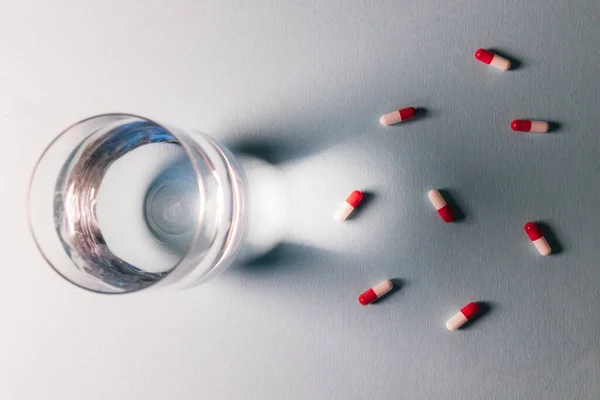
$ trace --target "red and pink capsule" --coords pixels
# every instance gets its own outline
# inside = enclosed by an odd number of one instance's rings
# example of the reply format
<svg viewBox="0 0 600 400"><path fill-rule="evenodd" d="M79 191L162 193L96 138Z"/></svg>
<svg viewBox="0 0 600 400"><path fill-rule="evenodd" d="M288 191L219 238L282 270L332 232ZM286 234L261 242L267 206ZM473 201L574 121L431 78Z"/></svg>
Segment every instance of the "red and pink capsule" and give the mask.
<svg viewBox="0 0 600 400"><path fill-rule="evenodd" d="M395 111L385 114L380 117L380 121L381 125L388 126L405 120L412 119L416 114L416 109L411 106Z"/></svg>
<svg viewBox="0 0 600 400"><path fill-rule="evenodd" d="M359 303L364 306L365 306L371 303L389 292L393 288L393 284L391 280L384 280L375 286L367 290L361 294L358 298Z"/></svg>
<svg viewBox="0 0 600 400"><path fill-rule="evenodd" d="M547 132L549 129L549 123L544 121L524 120L513 120L511 124L511 129L514 131L526 132L543 133Z"/></svg>
<svg viewBox="0 0 600 400"><path fill-rule="evenodd" d="M480 309L479 305L475 302L471 302L465 306L445 323L448 330L453 331L461 327L465 323L479 313Z"/></svg>
<svg viewBox="0 0 600 400"><path fill-rule="evenodd" d="M475 58L480 61L491 66L504 71L509 69L511 65L510 61L498 55L481 48L475 52Z"/></svg>
<svg viewBox="0 0 600 400"><path fill-rule="evenodd" d="M362 191L354 190L338 208L334 215L334 219L338 221L345 221L352 212L359 204L363 200L363 195Z"/></svg>
<svg viewBox="0 0 600 400"><path fill-rule="evenodd" d="M440 216L444 221L448 223L454 221L455 217L452 211L440 193L436 190L430 190L428 193L428 197Z"/></svg>
<svg viewBox="0 0 600 400"><path fill-rule="evenodd" d="M541 255L546 256L551 254L551 248L544 236L542 235L541 231L538 226L538 225L533 222L529 222L523 227L530 239L533 243L535 247Z"/></svg>

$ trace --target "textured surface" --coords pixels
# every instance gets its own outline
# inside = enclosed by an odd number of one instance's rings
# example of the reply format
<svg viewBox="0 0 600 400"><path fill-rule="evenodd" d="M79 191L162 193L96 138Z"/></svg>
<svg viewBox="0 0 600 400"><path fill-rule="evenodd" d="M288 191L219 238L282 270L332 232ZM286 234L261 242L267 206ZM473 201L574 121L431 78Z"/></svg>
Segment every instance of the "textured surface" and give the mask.
<svg viewBox="0 0 600 400"><path fill-rule="evenodd" d="M19 399L593 399L600 399L600 273L598 262L600 177L600 79L600 7L597 1L429 1L103 1L22 1L0 3L0 127L6 140L0 151L3 221L0 250L2 256L0 354L0 399ZM259 264L232 269L216 280L196 290L103 297L72 288L47 267L28 236L25 204L27 180L42 149L62 128L83 117L106 111L126 111L202 130L258 150L285 169L299 202L289 241ZM522 228L528 220L544 221L563 251L549 257L539 257ZM459 223L443 224L425 196L430 188L446 188L465 216ZM450 333L444 327L445 320L470 301L486 301L490 310L464 330ZM330 214L353 188L373 193L347 224L334 223ZM387 277L401 280L402 286L377 304L362 308L355 298L365 289ZM495 48L512 59L517 68L504 74L475 61L472 54L477 47ZM559 122L555 132L537 136L510 131L510 122L518 117ZM379 127L379 115L409 104L422 108L420 117L399 126Z"/></svg>

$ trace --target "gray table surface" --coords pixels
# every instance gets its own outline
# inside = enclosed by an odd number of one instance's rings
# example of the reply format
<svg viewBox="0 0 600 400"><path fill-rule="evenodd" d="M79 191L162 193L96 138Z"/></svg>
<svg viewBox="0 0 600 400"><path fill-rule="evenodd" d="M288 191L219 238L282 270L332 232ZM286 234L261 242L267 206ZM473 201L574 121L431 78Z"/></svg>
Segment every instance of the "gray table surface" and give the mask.
<svg viewBox="0 0 600 400"><path fill-rule="evenodd" d="M0 150L3 221L0 245L3 273L0 282L0 399L600 399L600 272L598 264L600 140L600 4L596 1L319 1L30 1L0 2L0 127L7 140ZM286 244L258 265L232 268L217 279L197 289L178 292L165 291L113 297L95 295L70 286L46 266L30 238L26 222L26 182L41 151L62 128L91 114L121 110L202 130L227 141L246 141L269 149L267 157L282 167L302 201L298 203ZM443 224L425 197L430 188L446 188L466 216L456 224ZM354 220L337 225L330 216L341 199L355 187L374 193ZM521 228L529 220L542 221L553 234L558 255L538 256ZM468 301L485 301L490 310L465 330L446 332L444 321ZM396 278L402 286L378 305L360 307L355 299L362 290L384 278ZM473 60L477 47L494 48L517 61L515 69L503 74ZM378 124L379 115L410 103L425 110L424 116L388 129ZM513 134L508 124L517 117L555 121L558 128L546 135Z"/></svg>

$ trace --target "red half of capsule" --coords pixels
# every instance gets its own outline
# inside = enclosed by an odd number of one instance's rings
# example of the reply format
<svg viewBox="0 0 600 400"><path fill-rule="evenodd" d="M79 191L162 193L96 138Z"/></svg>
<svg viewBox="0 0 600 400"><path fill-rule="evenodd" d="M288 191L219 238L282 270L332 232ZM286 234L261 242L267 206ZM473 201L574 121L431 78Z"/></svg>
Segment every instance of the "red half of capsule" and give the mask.
<svg viewBox="0 0 600 400"><path fill-rule="evenodd" d="M467 320L469 320L470 319L480 311L480 308L478 304L474 302L471 302L465 306L460 310Z"/></svg>
<svg viewBox="0 0 600 400"><path fill-rule="evenodd" d="M416 114L416 109L413 107L409 107L398 110L400 117L402 121L413 118Z"/></svg>
<svg viewBox="0 0 600 400"><path fill-rule="evenodd" d="M455 217L447 203L446 205L438 210L437 211L440 216L444 221L448 223L454 221Z"/></svg>
<svg viewBox="0 0 600 400"><path fill-rule="evenodd" d="M538 226L538 225L533 222L527 222L529 223L525 224L524 229L526 232L531 241L533 241L537 240L543 236Z"/></svg>
<svg viewBox="0 0 600 400"><path fill-rule="evenodd" d="M346 199L346 203L347 203L354 208L362 201L363 197L363 193L357 190L354 190Z"/></svg>
<svg viewBox="0 0 600 400"><path fill-rule="evenodd" d="M376 294L372 288L370 288L359 296L358 300L361 305L367 305L377 299L377 295Z"/></svg>
<svg viewBox="0 0 600 400"><path fill-rule="evenodd" d="M530 131L532 126L532 122L529 120L513 120L511 124L511 126L512 130L517 131L528 132Z"/></svg>
<svg viewBox="0 0 600 400"><path fill-rule="evenodd" d="M494 57L494 54L484 49L481 48L475 51L475 58L480 61L484 63L489 64L491 63Z"/></svg>

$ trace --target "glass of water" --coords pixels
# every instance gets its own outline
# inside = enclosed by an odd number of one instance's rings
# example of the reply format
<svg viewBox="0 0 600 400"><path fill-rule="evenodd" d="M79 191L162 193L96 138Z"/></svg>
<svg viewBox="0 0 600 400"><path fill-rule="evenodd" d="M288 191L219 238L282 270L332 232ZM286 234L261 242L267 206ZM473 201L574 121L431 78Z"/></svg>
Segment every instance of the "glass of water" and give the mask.
<svg viewBox="0 0 600 400"><path fill-rule="evenodd" d="M277 170L265 162L253 158L238 159L222 145L204 134L194 131L186 131L137 116L125 114L107 114L86 119L67 128L48 147L40 158L31 179L29 197L30 226L38 248L51 266L66 279L83 288L101 293L125 293L167 285L184 288L204 282L223 270L242 252L248 258L267 250L279 241L280 225L265 230L264 223L284 221L283 215L277 215L277 209L283 210L282 180ZM266 197L281 207L269 207L270 218L261 218L257 209ZM252 238L251 231L258 227L269 237Z"/></svg>

